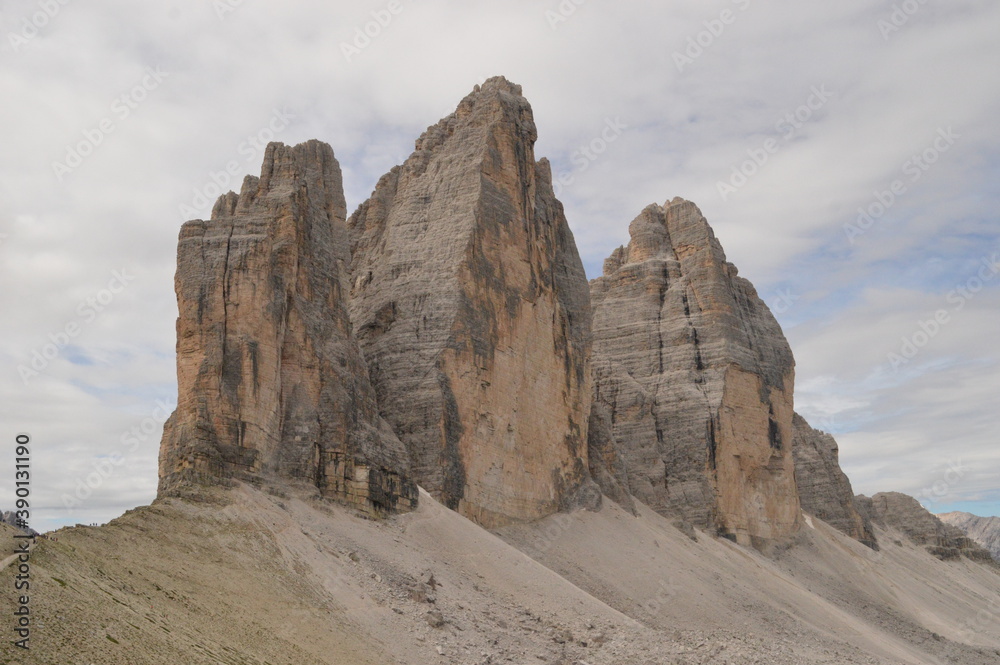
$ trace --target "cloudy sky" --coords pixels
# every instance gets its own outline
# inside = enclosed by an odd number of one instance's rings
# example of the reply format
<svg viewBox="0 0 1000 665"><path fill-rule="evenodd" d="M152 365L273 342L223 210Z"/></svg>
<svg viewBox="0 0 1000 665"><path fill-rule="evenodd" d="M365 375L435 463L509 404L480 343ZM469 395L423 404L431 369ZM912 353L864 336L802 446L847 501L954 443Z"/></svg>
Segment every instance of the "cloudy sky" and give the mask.
<svg viewBox="0 0 1000 665"><path fill-rule="evenodd" d="M843 464L858 492L903 491L920 497L935 513L955 508L1000 515L1000 451L998 429L1000 298L1000 184L1000 4L986 0L843 0L834 4L751 0L608 2L596 0L484 3L432 0L273 3L262 0L128 1L7 0L0 10L0 267L3 320L0 338L0 437L10 452L19 431L31 434L33 526L102 522L154 498L161 424L175 399L173 274L177 231L185 219L207 216L215 196L259 168L264 142L318 139L331 143L344 169L349 209L364 201L380 175L407 157L419 133L449 112L480 80L499 73L522 85L534 108L539 134L536 155L550 157L590 277L613 248L627 240L627 223L647 204L681 196L699 204L734 262L776 312L797 355L797 407L813 424L838 436ZM9 453L0 472L0 508L13 507L13 464Z"/></svg>

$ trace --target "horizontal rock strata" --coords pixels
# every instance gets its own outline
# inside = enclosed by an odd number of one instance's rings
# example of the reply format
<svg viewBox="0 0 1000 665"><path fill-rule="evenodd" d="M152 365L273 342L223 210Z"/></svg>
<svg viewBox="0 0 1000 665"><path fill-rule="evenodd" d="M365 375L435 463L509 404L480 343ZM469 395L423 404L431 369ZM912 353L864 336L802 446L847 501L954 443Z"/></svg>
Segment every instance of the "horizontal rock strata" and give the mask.
<svg viewBox="0 0 1000 665"><path fill-rule="evenodd" d="M591 282L594 313L594 353L596 400L607 407L631 493L661 513L680 516L694 524L748 545L783 538L799 529L800 511L792 457L794 360L780 328L749 282L739 277L696 205L676 198L665 206L649 205L631 224L629 246L618 248L605 262L603 275Z"/></svg>
<svg viewBox="0 0 1000 665"><path fill-rule="evenodd" d="M964 512L952 512L936 515L942 522L960 529L969 538L990 552L994 559L1000 562L1000 517L983 517Z"/></svg>

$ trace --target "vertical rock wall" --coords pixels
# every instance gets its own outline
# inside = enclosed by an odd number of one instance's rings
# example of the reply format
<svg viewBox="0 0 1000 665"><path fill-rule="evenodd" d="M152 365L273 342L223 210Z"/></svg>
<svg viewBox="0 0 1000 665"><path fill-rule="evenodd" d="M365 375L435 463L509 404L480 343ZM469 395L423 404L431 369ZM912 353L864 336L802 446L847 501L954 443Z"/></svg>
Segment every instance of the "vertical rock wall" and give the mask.
<svg viewBox="0 0 1000 665"><path fill-rule="evenodd" d="M328 145L313 141L293 147L271 143L267 148L260 178L246 177L240 195L231 192L218 200L209 221L197 220L186 223L180 233L175 283L179 312L177 323L178 408L165 425L160 457L160 494L174 492L183 481L217 482L229 478L250 480L266 474L304 479L316 484L322 492L374 513L409 508L416 502L416 486L408 479L406 451L379 414L364 361L353 335L346 307L346 273L350 259L340 167Z"/></svg>
<svg viewBox="0 0 1000 665"><path fill-rule="evenodd" d="M792 457L794 360L780 328L749 282L738 277L700 211L690 202L675 198L665 206L650 205L630 225L631 242L605 260L604 275L591 282L594 313L594 356L597 400L607 407L632 494L661 513L675 515L748 545L789 536L799 528L800 511Z"/></svg>
<svg viewBox="0 0 1000 665"><path fill-rule="evenodd" d="M454 113L429 129L417 142L413 156L381 178L373 194L350 219L353 255L350 311L384 415L409 451L416 480L444 503L485 526L539 518L572 504L589 480L586 445L590 398L590 305L586 277L560 203L554 197L548 163L534 161L535 128L530 107L517 86L495 77L464 99Z"/></svg>

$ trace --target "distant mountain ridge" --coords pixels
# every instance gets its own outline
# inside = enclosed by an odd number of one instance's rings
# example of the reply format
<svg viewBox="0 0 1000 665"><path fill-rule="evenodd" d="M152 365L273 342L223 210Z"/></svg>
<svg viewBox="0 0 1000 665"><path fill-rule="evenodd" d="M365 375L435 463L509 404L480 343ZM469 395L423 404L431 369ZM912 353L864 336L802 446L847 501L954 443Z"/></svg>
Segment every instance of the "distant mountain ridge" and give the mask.
<svg viewBox="0 0 1000 665"><path fill-rule="evenodd" d="M1000 517L993 516L989 517L984 517L965 512L955 511L936 515L940 520L961 530L972 540L988 550L995 560L1000 561Z"/></svg>
<svg viewBox="0 0 1000 665"><path fill-rule="evenodd" d="M896 492L875 493L872 497L858 496L855 502L867 520L886 529L896 529L917 545L923 546L933 555L943 560L954 560L964 558L985 563L992 563L992 558L989 552L964 534L960 529L945 523L927 510L914 498L908 495Z"/></svg>

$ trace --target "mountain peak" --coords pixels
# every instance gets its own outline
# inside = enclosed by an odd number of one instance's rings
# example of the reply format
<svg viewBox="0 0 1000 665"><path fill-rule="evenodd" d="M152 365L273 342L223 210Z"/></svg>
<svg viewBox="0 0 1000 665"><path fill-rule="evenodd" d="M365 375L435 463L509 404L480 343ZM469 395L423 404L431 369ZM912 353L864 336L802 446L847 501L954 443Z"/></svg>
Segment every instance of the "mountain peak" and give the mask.
<svg viewBox="0 0 1000 665"><path fill-rule="evenodd" d="M246 177L240 196L231 192L219 198L209 221L195 220L184 225L179 236L176 286L179 315L177 323L178 407L165 425L160 457L160 496L176 493L191 483L225 484L234 479L257 482L271 476L311 483L323 494L376 514L413 507L417 489L407 478L408 459L402 445L379 415L365 364L352 333L345 300L349 251L340 168L330 146L314 140L292 147L273 142L267 146L260 178Z"/></svg>
<svg viewBox="0 0 1000 665"><path fill-rule="evenodd" d="M474 92L489 93L495 91L512 95L519 97L523 97L522 86L512 82L502 75L487 78L481 85L474 86Z"/></svg>
<svg viewBox="0 0 1000 665"><path fill-rule="evenodd" d="M592 488L589 503L600 499L588 476L586 440L590 389L590 303L585 273L561 205L553 196L549 164L535 161L533 146L537 136L530 106L518 87L501 77L491 79L459 103L457 111L426 131L403 166L382 177L371 198L351 216L353 287L350 311L387 418L408 448L418 482L440 501L485 526L536 519L577 503L579 491Z"/></svg>
<svg viewBox="0 0 1000 665"><path fill-rule="evenodd" d="M661 513L675 515L747 545L783 539L799 530L800 510L792 454L792 390L795 360L778 324L749 282L738 277L699 208L690 202L677 197L663 205L648 205L629 226L630 243L615 250L605 262L604 275L591 282L594 317L595 402L602 402L611 414L612 430L632 494Z"/></svg>
<svg viewBox="0 0 1000 665"><path fill-rule="evenodd" d="M521 86L512 83L501 77L494 77L477 86L460 102L455 111L427 129L415 143L415 153L407 162L422 165L426 157L426 153L437 149L448 140L465 142L465 152L481 151L497 144L497 139L514 140L524 145L530 150L537 138L537 132L530 103L521 95ZM491 141L490 136L496 137Z"/></svg>

